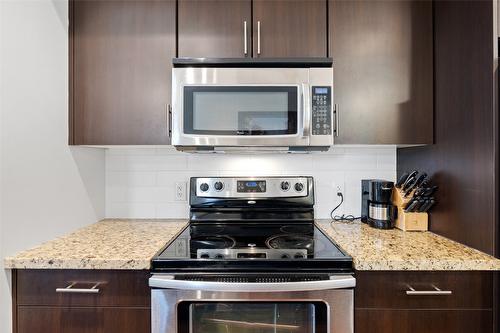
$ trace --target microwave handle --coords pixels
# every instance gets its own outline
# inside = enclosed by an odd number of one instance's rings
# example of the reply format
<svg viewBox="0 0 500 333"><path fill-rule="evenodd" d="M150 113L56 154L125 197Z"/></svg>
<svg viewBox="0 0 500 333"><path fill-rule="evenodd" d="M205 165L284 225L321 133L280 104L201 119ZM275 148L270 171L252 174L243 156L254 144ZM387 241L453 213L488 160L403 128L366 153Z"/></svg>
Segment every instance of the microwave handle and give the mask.
<svg viewBox="0 0 500 333"><path fill-rule="evenodd" d="M310 134L310 121L311 117L310 98L310 92L309 85L307 84L302 84L302 136L307 138Z"/></svg>
<svg viewBox="0 0 500 333"><path fill-rule="evenodd" d="M152 276L149 280L149 286L155 288L186 290L213 291L226 292L292 292L339 289L350 288L355 287L356 281L352 275L344 275L330 276L329 280L289 282L273 282L265 283L243 282L220 282L212 281L176 280L173 275L163 275L158 274Z"/></svg>

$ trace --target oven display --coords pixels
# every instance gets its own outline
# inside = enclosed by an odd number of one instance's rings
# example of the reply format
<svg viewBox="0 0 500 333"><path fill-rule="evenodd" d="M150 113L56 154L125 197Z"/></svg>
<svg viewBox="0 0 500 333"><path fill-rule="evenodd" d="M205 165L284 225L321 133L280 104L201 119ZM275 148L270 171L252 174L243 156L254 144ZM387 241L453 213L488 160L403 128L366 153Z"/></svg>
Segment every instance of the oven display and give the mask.
<svg viewBox="0 0 500 333"><path fill-rule="evenodd" d="M266 181L262 180L246 181L242 181L238 180L237 183L237 192L244 193L262 193L266 192Z"/></svg>

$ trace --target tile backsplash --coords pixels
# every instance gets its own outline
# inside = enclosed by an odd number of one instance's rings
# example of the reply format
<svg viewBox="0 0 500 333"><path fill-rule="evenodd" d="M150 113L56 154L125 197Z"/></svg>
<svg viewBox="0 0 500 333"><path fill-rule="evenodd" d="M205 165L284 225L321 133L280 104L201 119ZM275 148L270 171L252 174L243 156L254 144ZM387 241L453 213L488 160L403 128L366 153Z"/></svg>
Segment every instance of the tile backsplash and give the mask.
<svg viewBox="0 0 500 333"><path fill-rule="evenodd" d="M335 194L338 186L343 190L345 202L335 214L352 214L358 216L360 212L360 180L367 178L378 178L394 180L396 176L396 146L337 146L325 153L297 154L263 154L259 155L227 154L190 154L178 152L172 147L163 148L108 148L106 152L106 217L127 218L188 218L188 201L175 201L175 182L189 182L189 176L255 176L278 175L294 176L299 175L313 176L315 180L315 214L317 218L328 218L332 208L338 204L340 198Z"/></svg>

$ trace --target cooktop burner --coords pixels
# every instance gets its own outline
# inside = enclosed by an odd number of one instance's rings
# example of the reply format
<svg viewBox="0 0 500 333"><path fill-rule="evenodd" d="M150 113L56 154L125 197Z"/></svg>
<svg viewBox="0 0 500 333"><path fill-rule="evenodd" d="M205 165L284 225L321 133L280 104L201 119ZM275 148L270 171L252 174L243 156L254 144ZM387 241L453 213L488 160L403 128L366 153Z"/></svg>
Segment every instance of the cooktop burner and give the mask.
<svg viewBox="0 0 500 333"><path fill-rule="evenodd" d="M191 247L196 248L214 249L229 248L233 248L236 243L234 239L229 236L223 235L200 235L198 236L193 236L190 241L191 243Z"/></svg>
<svg viewBox="0 0 500 333"><path fill-rule="evenodd" d="M274 249L309 249L313 248L314 244L314 240L312 236L305 235L291 234L285 234L279 235L272 236L266 240L266 244L269 248Z"/></svg>

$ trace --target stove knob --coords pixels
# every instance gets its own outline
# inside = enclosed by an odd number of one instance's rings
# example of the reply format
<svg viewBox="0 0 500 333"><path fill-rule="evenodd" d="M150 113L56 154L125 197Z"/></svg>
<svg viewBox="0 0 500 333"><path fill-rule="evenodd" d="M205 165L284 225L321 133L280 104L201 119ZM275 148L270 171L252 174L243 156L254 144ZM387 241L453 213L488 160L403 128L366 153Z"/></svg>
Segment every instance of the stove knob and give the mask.
<svg viewBox="0 0 500 333"><path fill-rule="evenodd" d="M290 255L289 255L285 253L281 255L281 259L289 259L290 257Z"/></svg>
<svg viewBox="0 0 500 333"><path fill-rule="evenodd" d="M290 187L290 185L288 181L282 181L280 186L281 188L281 190L286 191L288 191Z"/></svg>
<svg viewBox="0 0 500 333"><path fill-rule="evenodd" d="M200 186L200 190L203 192L204 192L208 191L209 187L210 186L206 183L202 183Z"/></svg>
<svg viewBox="0 0 500 333"><path fill-rule="evenodd" d="M222 254L216 254L214 258L217 259L224 259L224 255Z"/></svg>
<svg viewBox="0 0 500 333"><path fill-rule="evenodd" d="M305 256L301 253L296 253L294 256L295 259L303 259L304 257Z"/></svg>
<svg viewBox="0 0 500 333"><path fill-rule="evenodd" d="M210 258L208 253L202 253L200 256L200 258L205 259L209 259Z"/></svg>
<svg viewBox="0 0 500 333"><path fill-rule="evenodd" d="M214 186L215 190L220 191L224 188L224 184L222 182L218 181L219 182L215 182Z"/></svg>
<svg viewBox="0 0 500 333"><path fill-rule="evenodd" d="M294 187L297 192L303 192L301 191L305 188L304 187L303 183L295 183L295 186Z"/></svg>

